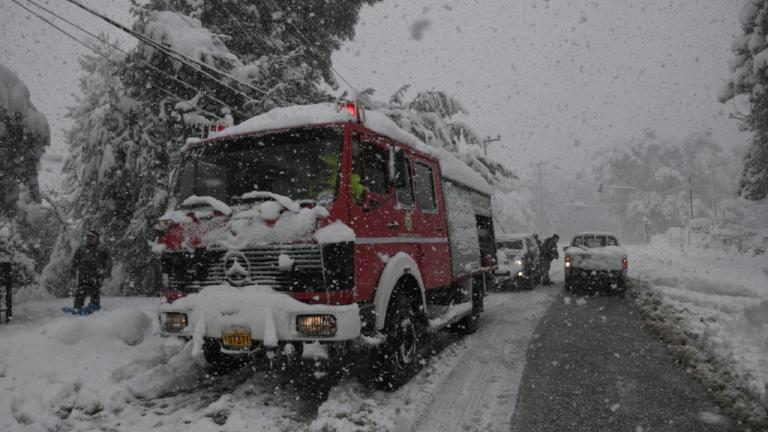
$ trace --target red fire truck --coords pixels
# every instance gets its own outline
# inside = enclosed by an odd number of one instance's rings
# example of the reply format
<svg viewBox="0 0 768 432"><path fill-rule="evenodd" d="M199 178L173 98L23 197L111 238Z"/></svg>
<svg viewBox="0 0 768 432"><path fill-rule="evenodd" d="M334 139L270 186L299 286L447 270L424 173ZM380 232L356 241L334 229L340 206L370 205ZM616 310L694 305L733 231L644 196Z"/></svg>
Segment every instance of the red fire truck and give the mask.
<svg viewBox="0 0 768 432"><path fill-rule="evenodd" d="M194 350L210 363L222 365L243 356L278 355L332 360L359 349L370 349L371 366L383 388L397 388L417 369L420 349L429 333L446 327L463 332L474 332L483 306L483 295L495 269L495 247L491 209L491 188L478 173L444 150L432 148L401 129L380 112L367 112L354 102L279 108L216 133L207 139L187 142L172 176L168 212L160 218L154 250L159 254L167 302L160 309L161 332L190 339Z"/></svg>

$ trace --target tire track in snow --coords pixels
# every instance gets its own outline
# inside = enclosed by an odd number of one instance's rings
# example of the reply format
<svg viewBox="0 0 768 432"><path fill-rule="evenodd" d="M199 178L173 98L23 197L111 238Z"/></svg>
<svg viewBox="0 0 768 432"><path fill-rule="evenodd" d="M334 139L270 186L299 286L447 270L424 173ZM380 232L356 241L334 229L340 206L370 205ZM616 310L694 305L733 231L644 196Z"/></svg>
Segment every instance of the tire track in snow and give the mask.
<svg viewBox="0 0 768 432"><path fill-rule="evenodd" d="M409 428L411 432L445 431L449 430L480 431L507 430L514 407L518 385L522 374L527 346L537 322L559 289L554 287L540 288L533 292L504 293L491 296L482 319L479 332L465 339L466 347L453 368L431 394L430 400Z"/></svg>

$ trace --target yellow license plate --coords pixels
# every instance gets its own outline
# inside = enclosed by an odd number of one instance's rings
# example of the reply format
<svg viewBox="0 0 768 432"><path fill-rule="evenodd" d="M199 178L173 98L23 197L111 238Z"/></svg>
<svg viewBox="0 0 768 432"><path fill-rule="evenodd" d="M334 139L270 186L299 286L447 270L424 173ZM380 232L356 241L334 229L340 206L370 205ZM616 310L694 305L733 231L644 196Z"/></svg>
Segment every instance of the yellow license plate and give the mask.
<svg viewBox="0 0 768 432"><path fill-rule="evenodd" d="M244 350L249 350L252 344L252 340L251 336L249 332L237 331L230 331L222 333L222 344L225 348L229 349Z"/></svg>

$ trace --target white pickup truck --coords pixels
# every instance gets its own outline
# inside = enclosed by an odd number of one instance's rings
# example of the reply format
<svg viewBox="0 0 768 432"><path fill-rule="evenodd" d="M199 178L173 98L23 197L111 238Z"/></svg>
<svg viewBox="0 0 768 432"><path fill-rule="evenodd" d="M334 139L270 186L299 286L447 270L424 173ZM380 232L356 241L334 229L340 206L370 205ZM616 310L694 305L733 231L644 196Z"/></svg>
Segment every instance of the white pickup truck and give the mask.
<svg viewBox="0 0 768 432"><path fill-rule="evenodd" d="M626 289L626 282L628 266L628 258L627 251L619 245L618 241L613 234L596 232L583 232L577 234L573 239L570 245L564 248L565 258L564 257L565 288L570 292L576 292L589 289L598 288L603 285L620 296L624 296Z"/></svg>

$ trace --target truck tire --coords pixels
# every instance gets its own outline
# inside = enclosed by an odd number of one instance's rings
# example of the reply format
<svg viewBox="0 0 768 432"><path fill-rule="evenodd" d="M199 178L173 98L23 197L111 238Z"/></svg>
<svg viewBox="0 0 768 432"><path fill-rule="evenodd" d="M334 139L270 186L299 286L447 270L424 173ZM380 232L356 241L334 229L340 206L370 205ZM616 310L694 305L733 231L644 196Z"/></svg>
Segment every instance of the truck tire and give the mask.
<svg viewBox="0 0 768 432"><path fill-rule="evenodd" d="M625 298L626 296L626 282L625 278L622 277L617 280L617 296L620 298Z"/></svg>
<svg viewBox="0 0 768 432"><path fill-rule="evenodd" d="M579 290L575 283L574 283L572 278L565 276L564 281L564 288L566 292L572 295L577 295L579 294Z"/></svg>
<svg viewBox="0 0 768 432"><path fill-rule="evenodd" d="M373 382L379 389L387 391L394 391L407 382L418 369L421 363L421 350L426 334L426 321L416 304L413 297L409 295L407 291L397 288L393 293L388 307L386 320L383 332L386 336L386 340L379 347L374 350L371 365L373 369Z"/></svg>
<svg viewBox="0 0 768 432"><path fill-rule="evenodd" d="M526 278L525 286L527 290L532 291L536 288L536 282L533 273L530 273Z"/></svg>

